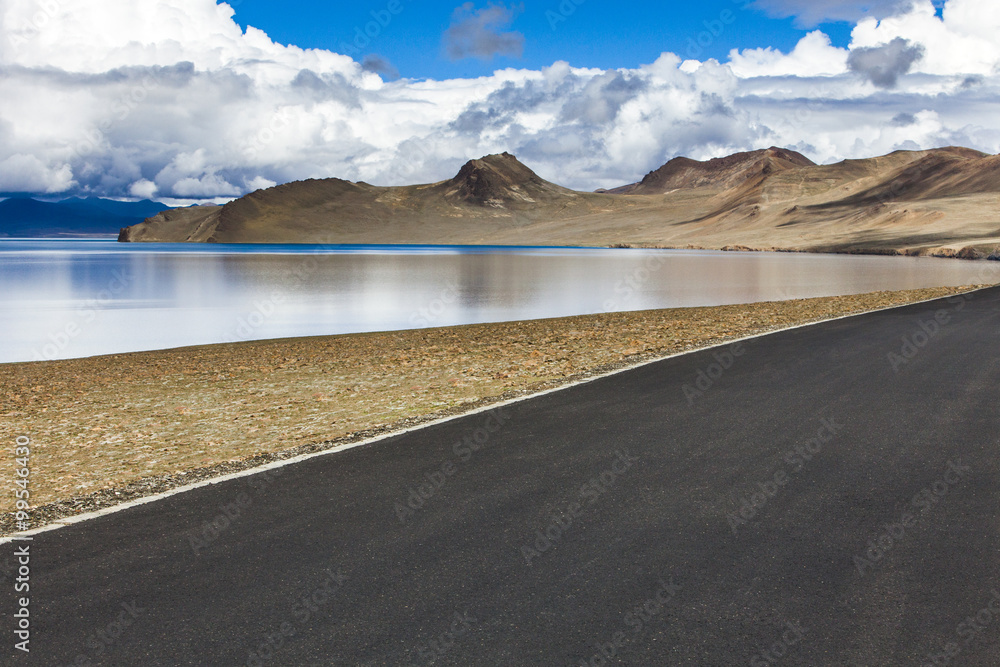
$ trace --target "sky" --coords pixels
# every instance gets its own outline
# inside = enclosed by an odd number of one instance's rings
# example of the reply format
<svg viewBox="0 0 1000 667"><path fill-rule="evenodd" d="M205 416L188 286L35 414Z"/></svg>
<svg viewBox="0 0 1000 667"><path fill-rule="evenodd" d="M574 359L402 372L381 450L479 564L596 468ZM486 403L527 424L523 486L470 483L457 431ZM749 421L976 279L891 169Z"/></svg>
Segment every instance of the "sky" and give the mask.
<svg viewBox="0 0 1000 667"><path fill-rule="evenodd" d="M790 51L809 28L786 11L753 9L746 0L710 0L706 2L660 2L625 0L612 3L595 0L567 4L572 10L563 15L560 0L510 2L502 5L508 11L497 13L505 18L493 32L518 34L509 48L487 52L484 57L451 58L445 36L461 3L424 0L400 0L400 13L386 16L387 0L338 3L309 0L290 0L280 3L258 0L237 0L235 19L242 26L257 26L278 42L345 53L354 47L360 56L371 55L385 59L401 77L445 79L491 75L494 69L512 67L538 70L562 59L577 67L609 69L628 68L655 61L665 50L695 57L724 59L732 48L772 47ZM850 40L850 24L844 21L823 22L822 28L844 47ZM386 24L373 39L363 32L368 23L381 17ZM712 41L691 44L703 30L711 33ZM732 17L720 26L716 23L724 11L730 11ZM478 3L477 9L489 8L489 3ZM808 26L816 26L811 16Z"/></svg>
<svg viewBox="0 0 1000 667"><path fill-rule="evenodd" d="M715 0L653 3L624 0L520 0L516 2L444 2L429 0L363 0L346 4L308 0L134 0L0 0L0 196L26 193L51 198L94 195L123 199L153 198L172 204L225 200L291 180L335 177L387 186L451 178L467 160L508 150L547 180L586 191L633 182L679 154L701 160L774 145L792 148L821 163L952 144L1000 153L1000 4L995 0Z"/></svg>

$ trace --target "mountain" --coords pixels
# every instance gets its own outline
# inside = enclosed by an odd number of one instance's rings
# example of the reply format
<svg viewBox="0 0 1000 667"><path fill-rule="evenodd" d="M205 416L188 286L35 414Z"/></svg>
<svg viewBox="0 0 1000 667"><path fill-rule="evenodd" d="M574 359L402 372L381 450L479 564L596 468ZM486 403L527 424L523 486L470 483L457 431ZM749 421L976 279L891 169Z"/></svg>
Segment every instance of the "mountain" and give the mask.
<svg viewBox="0 0 1000 667"><path fill-rule="evenodd" d="M431 184L396 187L380 187L337 179L305 180L256 191L220 207L197 207L167 211L147 220L144 224L122 230L120 241L158 240L220 242L393 243L438 243L460 238L462 243L485 243L498 234L552 218L582 217L607 211L607 198L597 194L575 192L544 180L510 154L505 153L467 162L453 179ZM623 202L620 208L632 206Z"/></svg>
<svg viewBox="0 0 1000 667"><path fill-rule="evenodd" d="M0 202L0 236L20 237L86 236L115 234L124 226L133 225L168 208L162 204L146 200L138 202L121 202L97 198L73 198L55 202L44 202L29 198L16 197Z"/></svg>
<svg viewBox="0 0 1000 667"><path fill-rule="evenodd" d="M541 203L576 197L572 191L545 181L507 152L500 155L493 155L466 163L455 177L442 186L446 200L457 205L487 206L499 209L531 210Z"/></svg>
<svg viewBox="0 0 1000 667"><path fill-rule="evenodd" d="M706 161L675 158L634 184L595 193L572 191L545 180L507 152L467 162L453 179L425 185L381 187L335 179L307 180L260 190L222 206L168 210L121 231L120 241L558 245L725 248L976 256L1000 255L1000 158L958 146L922 151L900 151L873 158L820 166L795 151L775 147Z"/></svg>
<svg viewBox="0 0 1000 667"><path fill-rule="evenodd" d="M60 201L60 205L76 210L90 210L97 208L116 217L132 218L139 217L146 218L168 209L167 205L149 200L143 200L135 202L125 202L94 197L82 198L76 197Z"/></svg>
<svg viewBox="0 0 1000 667"><path fill-rule="evenodd" d="M735 186L755 178L764 178L776 172L802 167L816 166L808 158L794 151L772 147L768 149L741 153L702 162L683 157L674 158L658 169L646 175L641 182L606 191L612 194L664 194L678 189L720 186Z"/></svg>

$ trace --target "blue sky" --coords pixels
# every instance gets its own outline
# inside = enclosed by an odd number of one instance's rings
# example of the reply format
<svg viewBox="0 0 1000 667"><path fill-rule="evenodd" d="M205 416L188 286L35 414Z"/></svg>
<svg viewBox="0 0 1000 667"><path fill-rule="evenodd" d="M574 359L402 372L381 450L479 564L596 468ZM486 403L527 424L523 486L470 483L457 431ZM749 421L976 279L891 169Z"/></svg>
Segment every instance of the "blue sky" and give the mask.
<svg viewBox="0 0 1000 667"><path fill-rule="evenodd" d="M365 0L347 3L312 0L233 0L237 23L258 27L279 43L343 52L342 44L349 43L373 20L372 11L390 21L361 53L378 55L389 60L402 77L442 79L487 75L504 67L537 69L563 59L575 67L630 68L652 62L667 50L688 57L725 59L732 49L771 47L787 52L816 24L803 24L794 17L779 18L743 0L709 0L659 3L633 0L586 0L578 6L562 3L576 8L566 17L560 13L561 0L531 0L505 3L516 14L506 30L520 33L525 37L522 57L499 56L489 59L470 57L454 60L448 57L442 43L459 1L399 0L402 11L395 16L386 12L390 0ZM845 21L818 23L836 46L847 46L853 24ZM491 3L481 1L474 6L480 10Z"/></svg>

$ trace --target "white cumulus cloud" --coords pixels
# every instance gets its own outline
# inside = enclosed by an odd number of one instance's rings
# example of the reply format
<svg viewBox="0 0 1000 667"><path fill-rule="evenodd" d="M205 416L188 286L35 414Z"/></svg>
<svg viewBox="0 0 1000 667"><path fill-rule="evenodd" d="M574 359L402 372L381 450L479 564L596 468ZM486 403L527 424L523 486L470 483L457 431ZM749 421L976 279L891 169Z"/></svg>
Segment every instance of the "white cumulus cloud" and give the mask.
<svg viewBox="0 0 1000 667"><path fill-rule="evenodd" d="M733 70L738 76L746 78L760 76L794 76L801 77L835 75L846 72L849 51L832 46L829 36L818 30L809 33L801 39L792 52L785 54L779 50L771 48L748 49L741 51L735 50L730 53L729 61Z"/></svg>
<svg viewBox="0 0 1000 667"><path fill-rule="evenodd" d="M32 192L49 194L65 191L75 185L69 165L49 166L33 155L21 154L13 154L0 161L0 189L12 192Z"/></svg>
<svg viewBox="0 0 1000 667"><path fill-rule="evenodd" d="M994 0L949 0L944 7L941 17L937 16L933 3L929 0L915 0L909 11L879 21L873 18L863 19L852 32L852 48L877 47L887 44L900 37L922 47L925 56L914 66L914 71L945 76L959 74L995 75L1000 65L1000 43L996 39L1000 26L1000 4Z"/></svg>

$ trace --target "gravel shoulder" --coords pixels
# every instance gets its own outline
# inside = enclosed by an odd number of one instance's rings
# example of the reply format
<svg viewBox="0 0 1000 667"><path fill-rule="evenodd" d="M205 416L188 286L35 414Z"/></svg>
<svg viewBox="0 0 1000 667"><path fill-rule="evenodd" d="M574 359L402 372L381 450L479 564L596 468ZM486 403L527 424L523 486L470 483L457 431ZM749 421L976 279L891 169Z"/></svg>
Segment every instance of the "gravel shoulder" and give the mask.
<svg viewBox="0 0 1000 667"><path fill-rule="evenodd" d="M330 448L608 372L640 362L787 327L965 292L979 285L716 307L669 309L394 332L244 342L50 362L0 364L0 396L4 396L0 435L10 457L19 435L31 438L31 523L35 528L55 519L80 514L273 461ZM0 497L0 535L14 532L14 491Z"/></svg>

